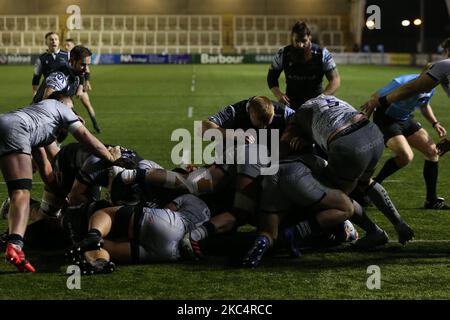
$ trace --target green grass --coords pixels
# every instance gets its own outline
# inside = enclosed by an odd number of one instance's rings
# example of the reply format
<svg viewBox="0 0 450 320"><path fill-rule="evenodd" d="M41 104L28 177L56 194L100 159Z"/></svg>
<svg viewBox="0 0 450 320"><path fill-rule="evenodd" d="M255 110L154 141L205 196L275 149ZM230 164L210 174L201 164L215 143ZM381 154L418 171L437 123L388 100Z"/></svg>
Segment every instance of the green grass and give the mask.
<svg viewBox="0 0 450 320"><path fill-rule="evenodd" d="M427 211L422 209L425 191L422 175L423 157L417 153L416 158L410 166L400 171L386 181L385 185L400 212L415 230L418 241L402 247L395 242L395 233L385 218L373 209L369 209L369 215L388 231L394 241L379 251L367 253L353 252L348 246L306 253L298 260L283 258L266 259L259 269L253 271L228 268L226 258L212 257L199 263L158 264L134 266L121 266L114 274L82 278L81 290L68 290L66 286L67 276L65 272L67 266L57 254L33 252L29 255L39 271L35 274L17 274L7 263L0 263L0 299L93 299L335 299L450 299L450 242L438 241L450 239L449 212ZM165 66L93 66L91 99L96 110L99 123L103 130L99 137L104 142L120 144L137 150L145 157L170 167L170 150L175 143L169 140L173 129L183 127L193 130L192 121L202 119L226 105L253 95L271 95L266 84L266 65L217 66L187 65ZM361 105L372 92L399 74L419 72L411 68L368 66L340 66L342 85L337 95L355 106ZM31 66L1 66L0 71L0 113L28 104L31 98ZM432 102L435 113L444 126L449 126L448 100L440 88ZM450 199L449 184L450 166L445 157L440 164L439 194ZM381 269L381 290L368 290L366 285L368 265L378 265ZM33 198L41 199L42 185L37 183L33 190ZM424 127L437 139L434 130L417 114ZM92 128L85 111L78 102L77 109ZM191 91L192 73L196 73L196 91ZM6 194L5 184L0 184L0 197L4 198ZM191 105L194 109L193 118L187 118L187 110ZM6 228L6 222L1 220L0 229ZM390 156L386 150L383 161Z"/></svg>

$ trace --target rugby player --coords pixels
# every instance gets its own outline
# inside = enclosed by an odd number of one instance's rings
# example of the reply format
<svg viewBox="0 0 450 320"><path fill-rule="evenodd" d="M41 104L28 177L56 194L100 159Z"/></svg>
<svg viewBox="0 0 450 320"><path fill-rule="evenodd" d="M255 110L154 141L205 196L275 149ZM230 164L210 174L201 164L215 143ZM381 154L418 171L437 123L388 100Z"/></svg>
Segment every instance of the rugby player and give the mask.
<svg viewBox="0 0 450 320"><path fill-rule="evenodd" d="M328 164L319 180L330 187L339 189L348 194L354 190L357 186L368 195L375 205L389 220L394 226L399 236L399 242L403 244L412 239L413 231L401 217L385 189L378 182L370 180L383 151L383 136L377 126L369 121L367 117L359 112L346 102L331 96L321 95L306 102L296 112L291 129L288 128L281 139L282 143L290 145L298 143L291 131L296 130L304 140L318 144L326 153L328 157ZM385 244L388 240L387 234L381 229L370 221L367 216L360 216L354 214L351 221L363 228L366 232L366 236L358 240L355 245L364 248Z"/></svg>
<svg viewBox="0 0 450 320"><path fill-rule="evenodd" d="M116 265L110 260L126 263L143 263L169 261L175 261L180 258L179 241L183 238L184 234L210 218L210 211L207 205L200 199L193 195L187 194L178 197L162 209L139 205L135 206L124 206L105 208L98 211L90 218L89 229L86 238L69 248L68 253L72 260L80 265L83 274L108 273L114 271ZM111 240L103 239L108 236Z"/></svg>
<svg viewBox="0 0 450 320"><path fill-rule="evenodd" d="M303 22L299 21L294 24L291 33L291 44L280 49L274 58L267 74L267 82L270 89L279 102L288 105L295 110L308 100L322 94L329 95L333 95L340 85L340 77L335 63L331 55L327 49L311 42L312 38L310 28ZM286 81L286 94L280 90L278 80L280 75L284 70ZM324 74L329 82L325 89L321 86Z"/></svg>
<svg viewBox="0 0 450 320"><path fill-rule="evenodd" d="M46 153L40 148L50 145L61 130L67 130L79 141L85 145L94 153L103 159L112 163L120 157L120 152L110 153L102 143L98 140L83 126L78 117L72 110L65 105L55 100L44 100L38 103L0 115L0 167L7 187L11 205L8 212L9 232L5 257L8 261L17 267L18 271L35 271L34 267L25 259L23 248L23 238L27 225L29 212L30 192L32 185L32 165L31 154L36 162L41 162L39 153Z"/></svg>
<svg viewBox="0 0 450 320"><path fill-rule="evenodd" d="M63 55L61 49L57 62L50 63L53 56L48 53L41 56L39 65L45 64L51 66L42 71L45 77L44 81L42 82L33 98L33 102L38 102L43 99L52 98L59 100L71 107L73 107L72 97L76 96L79 97L88 112L96 131L101 132L96 119L94 110L90 102L89 97L84 90L84 83L91 59L91 52L86 48L82 46L75 46L69 54ZM49 46L53 48L60 45L58 35L53 33L48 39L52 39ZM35 75L32 83L39 83L40 76ZM64 58L69 59L63 63ZM35 66L35 74L37 69Z"/></svg>
<svg viewBox="0 0 450 320"><path fill-rule="evenodd" d="M419 94L410 98L393 103L388 108L378 107L374 112L374 121L383 133L386 146L394 152L394 157L388 159L374 180L380 183L397 171L411 162L414 155L411 147L420 151L425 157L423 171L426 187L426 199L424 207L428 209L446 210L450 210L450 206L445 202L443 198L437 196L438 165L439 157L438 151L434 142L425 129L414 118L412 114L416 109L420 109L423 115L430 123L440 137L446 136L446 130L439 122L434 114L429 102L434 95L435 89L430 90L432 91ZM376 92L373 96L384 96L401 86L418 78L420 74L412 74L397 77L388 84Z"/></svg>

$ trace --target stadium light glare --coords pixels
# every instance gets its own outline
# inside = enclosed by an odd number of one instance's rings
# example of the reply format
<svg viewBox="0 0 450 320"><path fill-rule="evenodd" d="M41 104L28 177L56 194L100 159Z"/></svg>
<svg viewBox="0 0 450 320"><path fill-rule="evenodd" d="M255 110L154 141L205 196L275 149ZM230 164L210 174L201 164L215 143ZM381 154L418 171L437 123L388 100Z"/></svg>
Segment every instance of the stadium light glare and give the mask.
<svg viewBox="0 0 450 320"><path fill-rule="evenodd" d="M415 26L420 26L422 24L422 20L418 18L414 20L413 23Z"/></svg>
<svg viewBox="0 0 450 320"><path fill-rule="evenodd" d="M401 22L402 26L406 27L410 25L410 21L408 20L404 20Z"/></svg>
<svg viewBox="0 0 450 320"><path fill-rule="evenodd" d="M371 30L375 27L375 22L372 20L368 20L366 23L367 28Z"/></svg>

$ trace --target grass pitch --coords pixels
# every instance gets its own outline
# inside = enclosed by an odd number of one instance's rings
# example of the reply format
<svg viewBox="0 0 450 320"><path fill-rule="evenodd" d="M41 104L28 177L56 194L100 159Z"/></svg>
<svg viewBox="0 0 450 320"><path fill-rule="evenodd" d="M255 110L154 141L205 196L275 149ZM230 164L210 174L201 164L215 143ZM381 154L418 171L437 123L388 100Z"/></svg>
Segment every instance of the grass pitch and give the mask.
<svg viewBox="0 0 450 320"><path fill-rule="evenodd" d="M391 242L380 250L368 253L354 252L347 246L313 252L307 252L299 259L278 258L266 259L261 267L256 270L235 269L228 267L224 257L210 257L199 263L158 264L120 267L113 274L81 278L81 290L67 290L67 265L58 253L28 252L28 256L39 271L35 274L17 274L9 264L0 261L0 299L119 299L361 299L450 299L450 293L450 213L422 209L425 198L425 189L422 175L423 157L416 153L416 158L411 165L392 176L384 184L402 215L415 231L417 240L402 248L396 241L395 232L383 215L370 207L367 213L391 235ZM170 152L175 143L170 140L172 130L183 127L193 131L193 120L201 120L228 104L253 95L266 95L273 98L266 84L267 65L210 66L200 65L128 66L92 66L92 90L90 94L102 131L98 138L107 143L121 144L136 150L145 157L170 168ZM343 84L336 95L359 107L371 93L398 75L421 71L413 68L370 66L339 66ZM0 113L28 104L31 99L32 66L1 66L0 71ZM437 118L450 130L450 116L446 105L450 103L439 88L432 102ZM449 189L450 161L444 157L440 163L438 194L450 199ZM378 265L381 271L381 290L369 290L366 285L369 265ZM36 175L33 197L40 200L42 189L40 180ZM78 101L77 108L92 130L88 115ZM417 117L436 140L437 135L418 113ZM0 186L0 198L6 198L6 188L3 182ZM0 220L0 230L6 229L6 221ZM188 110L192 106L193 117L188 119ZM390 156L386 150L383 162Z"/></svg>

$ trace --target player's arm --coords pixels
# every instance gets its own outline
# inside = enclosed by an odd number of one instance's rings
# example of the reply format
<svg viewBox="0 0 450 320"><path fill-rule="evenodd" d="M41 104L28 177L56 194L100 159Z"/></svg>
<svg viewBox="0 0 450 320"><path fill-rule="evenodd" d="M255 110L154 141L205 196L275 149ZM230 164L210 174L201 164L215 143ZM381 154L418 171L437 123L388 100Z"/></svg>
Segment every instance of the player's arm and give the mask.
<svg viewBox="0 0 450 320"><path fill-rule="evenodd" d="M33 97L35 96L39 87L40 79L42 75L42 69L41 60L38 58L35 63L34 68L34 72L32 80L32 93Z"/></svg>
<svg viewBox="0 0 450 320"><path fill-rule="evenodd" d="M216 123L210 120L203 120L202 123L202 137L206 130L212 129L216 129L219 130L222 134L224 137L226 133L226 129L221 127Z"/></svg>
<svg viewBox="0 0 450 320"><path fill-rule="evenodd" d="M90 69L88 65L87 68L85 75L84 73L84 85L85 91L89 91L93 89L92 88L90 81Z"/></svg>
<svg viewBox="0 0 450 320"><path fill-rule="evenodd" d="M211 129L216 129L220 131L225 138L226 130L227 128L231 129L235 129L235 124L236 114L234 105L229 105L224 108L217 113L211 116L206 120L202 120L202 136L206 130Z"/></svg>
<svg viewBox="0 0 450 320"><path fill-rule="evenodd" d="M328 81L328 83L326 87L323 92L323 94L328 95L333 95L340 86L341 81L340 79L340 75L337 69L337 68L326 73L325 75Z"/></svg>
<svg viewBox="0 0 450 320"><path fill-rule="evenodd" d="M280 159L286 158L292 151L298 151L307 144L306 140L302 136L301 132L298 126L292 121L287 126L282 135L280 139L279 154Z"/></svg>
<svg viewBox="0 0 450 320"><path fill-rule="evenodd" d="M269 69L267 76L267 82L269 87L271 91L278 101L284 104L289 105L290 101L287 95L282 92L279 87L279 82L278 80L282 70L276 70L271 66Z"/></svg>
<svg viewBox="0 0 450 320"><path fill-rule="evenodd" d="M283 70L283 56L284 48L281 48L275 56L269 68L267 76L267 83L269 88L278 101L284 104L289 105L290 101L287 95L283 93L280 89L278 80Z"/></svg>
<svg viewBox="0 0 450 320"><path fill-rule="evenodd" d="M44 92L43 99L47 99L57 90L47 87Z"/></svg>
<svg viewBox="0 0 450 320"><path fill-rule="evenodd" d="M439 84L441 80L441 78L445 76L446 69L446 65L439 65L442 61L432 66L427 72L423 72L418 78L399 87L386 95L380 95L380 98L376 99L372 98L364 105L373 109L379 107L380 105L386 107L393 103L410 98L411 97L422 93L429 92Z"/></svg>
<svg viewBox="0 0 450 320"><path fill-rule="evenodd" d="M429 92L440 83L434 79L429 75L427 73L423 73L415 80L405 84L392 92L386 96L386 101L388 104L407 99L415 95L422 93Z"/></svg>
<svg viewBox="0 0 450 320"><path fill-rule="evenodd" d="M32 152L33 160L36 163L38 171L45 185L52 193L56 193L58 188L57 187L55 178L52 166L48 158L44 147L40 147L38 148L34 148Z"/></svg>
<svg viewBox="0 0 450 320"><path fill-rule="evenodd" d="M81 99L84 94L85 94L84 85L82 84L80 84L77 89L76 96L77 98Z"/></svg>
<svg viewBox="0 0 450 320"><path fill-rule="evenodd" d="M111 152L107 149L103 143L98 140L95 136L90 133L88 129L79 122L79 125L76 126L76 128L72 129L69 126L69 130L76 140L83 144L90 152L99 157L113 163L122 156L121 155L120 148L112 148Z"/></svg>
<svg viewBox="0 0 450 320"><path fill-rule="evenodd" d="M325 73L325 75L328 81L328 83L326 87L323 92L323 94L328 95L333 95L340 86L340 77L336 64L333 59L331 54L325 47L323 50L323 69Z"/></svg>
<svg viewBox="0 0 450 320"><path fill-rule="evenodd" d="M438 133L439 137L442 137L446 135L446 130L440 123L435 116L431 106L428 102L427 104L425 104L421 105L421 111L423 115L436 131Z"/></svg>
<svg viewBox="0 0 450 320"><path fill-rule="evenodd" d="M89 185L83 183L77 179L76 178L74 182L68 197L69 206L74 206L82 204L87 202L90 200L88 195L90 190Z"/></svg>
<svg viewBox="0 0 450 320"><path fill-rule="evenodd" d="M375 109L376 108L368 108L367 104L361 108L362 110L369 119L370 119ZM370 97L370 99L378 100L378 99L380 95L378 91L376 92L374 92Z"/></svg>

